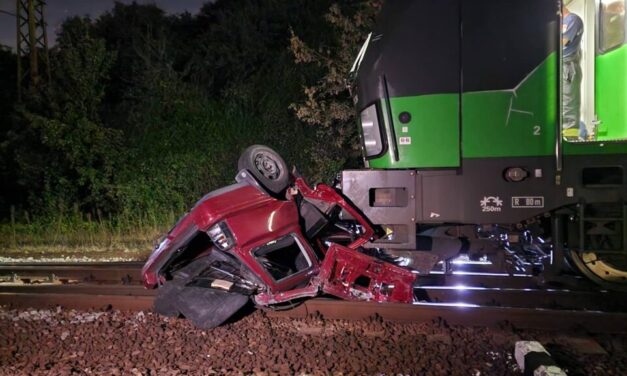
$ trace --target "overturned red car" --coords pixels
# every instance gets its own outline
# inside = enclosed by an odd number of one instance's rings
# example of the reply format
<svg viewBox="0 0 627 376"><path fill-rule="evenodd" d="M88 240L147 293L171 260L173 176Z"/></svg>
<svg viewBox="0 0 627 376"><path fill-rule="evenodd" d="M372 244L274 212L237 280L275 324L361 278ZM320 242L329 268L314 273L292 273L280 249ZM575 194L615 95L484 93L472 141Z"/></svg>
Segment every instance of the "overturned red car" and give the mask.
<svg viewBox="0 0 627 376"><path fill-rule="evenodd" d="M268 147L256 145L247 149L240 158L235 184L207 194L170 230L151 255L142 271L144 284L148 288L158 288L154 311L164 315L175 316L183 315L200 328L210 328L220 325L250 301L259 307L282 308L291 306L303 299L326 294L349 300L364 300L378 302L412 302L415 276L410 270L385 261L361 246L378 237L373 227L363 215L334 188L320 183L312 189L296 171L289 173L286 164L278 154Z"/></svg>

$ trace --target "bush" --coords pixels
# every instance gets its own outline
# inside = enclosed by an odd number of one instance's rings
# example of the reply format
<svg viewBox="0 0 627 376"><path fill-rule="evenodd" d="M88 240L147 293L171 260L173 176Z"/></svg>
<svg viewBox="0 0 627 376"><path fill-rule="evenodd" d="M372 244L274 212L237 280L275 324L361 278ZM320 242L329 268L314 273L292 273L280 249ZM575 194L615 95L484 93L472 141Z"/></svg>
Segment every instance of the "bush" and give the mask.
<svg viewBox="0 0 627 376"><path fill-rule="evenodd" d="M78 16L64 21L55 47L50 52L53 74L52 83L26 95L25 101L11 112L11 131L4 123L0 148L0 161L16 167L0 170L17 193L2 192L0 200L15 208L2 214L13 219L9 228L36 243L36 238L67 242L95 234L137 233L140 238L166 228L204 193L233 182L239 153L252 144L268 144L313 180L327 180L358 159L353 113L343 79L370 19L360 0L329 8L331 1L219 0L205 5L198 15L167 15L154 5L116 3L111 11L94 20ZM52 228L60 235L52 238L46 232ZM320 22L326 12L327 23ZM7 59L0 53L0 63Z"/></svg>
<svg viewBox="0 0 627 376"><path fill-rule="evenodd" d="M346 3L343 8L337 4L332 5L325 17L336 38L332 44L315 47L301 39L296 33L292 32L290 46L296 63L316 66L321 69L322 74L303 88L306 98L305 102L295 103L290 105L298 118L306 123L316 127L316 136L309 150L310 155L316 167L316 178L321 179L328 178L346 167L355 167L359 164L360 150L354 110L348 89L347 79L353 62L361 45L370 31L381 5L382 0L367 0Z"/></svg>

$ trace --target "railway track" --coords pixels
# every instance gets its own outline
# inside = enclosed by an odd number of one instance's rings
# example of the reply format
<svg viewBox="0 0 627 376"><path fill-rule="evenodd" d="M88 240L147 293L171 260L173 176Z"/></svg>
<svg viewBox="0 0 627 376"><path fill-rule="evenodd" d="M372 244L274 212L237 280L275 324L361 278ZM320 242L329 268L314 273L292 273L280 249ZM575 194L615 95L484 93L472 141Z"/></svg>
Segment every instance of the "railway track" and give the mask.
<svg viewBox="0 0 627 376"><path fill-rule="evenodd" d="M579 329L597 333L627 333L627 294L592 290L549 289L539 287L531 277L507 278L510 282L508 287L490 287L506 280L504 276L453 276L449 280L437 285L418 286L415 291L418 302L414 304L380 304L365 302L352 302L321 298L308 300L293 309L281 311L268 311L269 316L300 318L317 312L327 318L357 320L379 315L385 320L423 322L441 319L452 325L479 326L511 325L518 328L556 330ZM17 276L18 282L0 283L0 305L21 308L42 308L58 306L79 309L94 309L151 310L154 298L155 290L146 290L139 284L141 263L111 263L107 264L28 264L0 265L0 275L5 281L7 275ZM49 275L56 276L47 282L40 279ZM474 284L469 287L461 282Z"/></svg>
<svg viewBox="0 0 627 376"><path fill-rule="evenodd" d="M4 282L23 283L38 283L55 282L66 283L70 282L112 284L141 284L141 269L144 262L106 262L104 263L76 263L72 264L66 263L6 263L0 264L0 281Z"/></svg>
<svg viewBox="0 0 627 376"><path fill-rule="evenodd" d="M0 305L7 306L13 308L50 308L58 306L66 308L87 310L88 309L106 310L111 309L116 309L128 311L142 311L151 310L154 298L153 294L149 294L145 291L129 290L124 287L109 288L104 290L82 289L76 289L67 286L63 286L62 291L51 288L46 288L34 292L26 288L13 289L5 287L0 287Z"/></svg>

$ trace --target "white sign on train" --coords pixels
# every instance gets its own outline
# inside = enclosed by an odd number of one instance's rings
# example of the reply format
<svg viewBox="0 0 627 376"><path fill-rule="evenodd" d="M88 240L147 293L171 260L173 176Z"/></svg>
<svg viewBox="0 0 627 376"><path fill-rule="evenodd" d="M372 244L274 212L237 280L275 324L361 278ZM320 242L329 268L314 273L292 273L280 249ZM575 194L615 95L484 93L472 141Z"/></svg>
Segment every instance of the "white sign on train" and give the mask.
<svg viewBox="0 0 627 376"><path fill-rule="evenodd" d="M544 197L540 196L516 196L511 199L512 208L544 208Z"/></svg>

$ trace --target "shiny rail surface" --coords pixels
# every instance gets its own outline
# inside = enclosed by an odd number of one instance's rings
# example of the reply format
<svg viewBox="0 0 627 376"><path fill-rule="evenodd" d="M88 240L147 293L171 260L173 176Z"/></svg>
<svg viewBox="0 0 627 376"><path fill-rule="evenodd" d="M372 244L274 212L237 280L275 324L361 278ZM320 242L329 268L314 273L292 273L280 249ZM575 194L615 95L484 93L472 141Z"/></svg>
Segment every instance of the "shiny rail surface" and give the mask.
<svg viewBox="0 0 627 376"><path fill-rule="evenodd" d="M306 301L293 309L282 311L267 311L270 317L301 318L314 314L319 314L328 319L360 320L378 316L385 320L407 322L428 322L436 320L443 320L450 325L499 327L508 325L522 329L557 330L583 330L593 333L614 333L627 334L627 313L618 311L611 312L607 311L566 309L476 305L471 303L451 302L424 302L413 304L381 304L366 302L352 302L321 298ZM139 286L118 285L114 286L74 285L49 285L47 286L0 286L0 305L16 308L49 308L59 306L76 309L92 309L151 310L156 290L146 290Z"/></svg>
<svg viewBox="0 0 627 376"><path fill-rule="evenodd" d="M40 282L51 281L59 281L63 282L72 281L87 283L126 284L141 284L141 269L144 262L107 262L105 263L5 263L0 264L0 281L6 282L7 281L31 283L34 281Z"/></svg>
<svg viewBox="0 0 627 376"><path fill-rule="evenodd" d="M96 285L82 284L58 285L50 284L48 285L0 285L0 305L6 306L10 308L50 308L58 306L71 309L113 309L139 311L151 310L156 290L147 290L138 285Z"/></svg>
<svg viewBox="0 0 627 376"><path fill-rule="evenodd" d="M413 290L417 301L422 303L443 304L451 304L481 306L554 309L571 310L585 310L619 312L627 312L627 293L612 292L603 290L591 291L586 290L582 291L565 289L517 288L494 288L474 287L462 285L455 286L423 286Z"/></svg>
<svg viewBox="0 0 627 376"><path fill-rule="evenodd" d="M422 322L444 320L451 325L476 326L493 326L510 325L523 329L560 330L580 329L597 333L627 333L627 294L603 291L540 288L532 279L488 276L456 276L443 284L417 286L415 292L417 304L381 304L365 302L353 302L322 298L308 300L293 309L282 311L268 310L268 316L296 318L318 313L329 319L359 320L377 316L389 321ZM0 264L0 276L15 275L19 277L17 281L0 283L0 305L16 308L46 308L58 306L77 309L151 310L156 290L146 290L140 284L142 263L88 263L74 264L48 263L17 264ZM497 284L508 281L508 287L492 287ZM44 276L55 275L47 281ZM421 279L424 284L429 280Z"/></svg>

